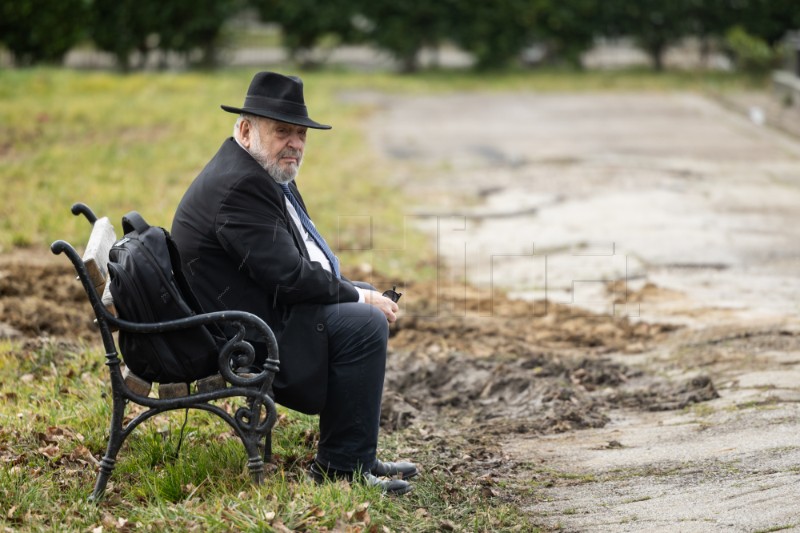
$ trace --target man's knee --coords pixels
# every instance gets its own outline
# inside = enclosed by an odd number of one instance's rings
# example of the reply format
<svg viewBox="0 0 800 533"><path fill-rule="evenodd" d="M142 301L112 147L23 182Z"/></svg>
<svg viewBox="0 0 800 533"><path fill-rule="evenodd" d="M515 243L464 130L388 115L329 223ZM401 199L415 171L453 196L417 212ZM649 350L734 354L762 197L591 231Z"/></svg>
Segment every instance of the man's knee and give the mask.
<svg viewBox="0 0 800 533"><path fill-rule="evenodd" d="M360 345L362 349L366 349L372 352L385 354L388 342L389 332L388 322L382 311L373 306L368 305L369 311L359 317L359 323L356 329L355 335L357 338L356 342Z"/></svg>
<svg viewBox="0 0 800 533"><path fill-rule="evenodd" d="M389 334L388 322L382 311L374 306L354 303L349 303L330 308L331 314L328 315L329 341L332 353L360 352L385 353Z"/></svg>
<svg viewBox="0 0 800 533"><path fill-rule="evenodd" d="M334 323L338 329L340 327L349 332L358 331L363 337L375 337L387 339L389 330L388 321L383 312L378 308L374 306L354 303L346 303L331 308L334 312L328 318L329 324Z"/></svg>
<svg viewBox="0 0 800 533"><path fill-rule="evenodd" d="M368 320L369 326L374 335L385 342L388 342L389 332L389 324L387 318L381 310L375 307L370 305L370 312Z"/></svg>

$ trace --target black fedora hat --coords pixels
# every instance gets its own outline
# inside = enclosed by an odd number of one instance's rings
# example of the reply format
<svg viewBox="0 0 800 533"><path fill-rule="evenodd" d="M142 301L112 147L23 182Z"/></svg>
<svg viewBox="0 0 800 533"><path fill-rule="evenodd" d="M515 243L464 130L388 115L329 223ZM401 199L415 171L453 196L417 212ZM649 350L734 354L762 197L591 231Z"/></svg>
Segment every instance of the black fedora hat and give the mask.
<svg viewBox="0 0 800 533"><path fill-rule="evenodd" d="M228 112L240 114L247 113L264 117L292 124L318 129L332 129L329 125L321 124L309 118L303 95L303 84L300 78L293 76L286 76L272 72L259 72L253 78L249 87L243 106L239 108L231 106L221 105L222 109Z"/></svg>

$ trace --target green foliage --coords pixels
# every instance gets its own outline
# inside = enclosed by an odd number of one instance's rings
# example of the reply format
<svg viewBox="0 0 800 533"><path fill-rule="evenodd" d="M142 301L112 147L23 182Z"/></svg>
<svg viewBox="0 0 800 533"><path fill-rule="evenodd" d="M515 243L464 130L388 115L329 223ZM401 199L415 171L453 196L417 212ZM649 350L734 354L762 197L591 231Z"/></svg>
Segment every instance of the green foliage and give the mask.
<svg viewBox="0 0 800 533"><path fill-rule="evenodd" d="M686 9L687 29L691 34L696 35L702 39L709 38L719 38L723 37L728 28L735 24L742 18L746 0L687 0Z"/></svg>
<svg viewBox="0 0 800 533"><path fill-rule="evenodd" d="M606 25L614 34L632 36L641 48L650 56L655 70L659 71L663 70L663 55L668 47L689 33L692 21L688 16L689 10L694 0L671 0L667 2L660 0L642 0L635 2L624 0L608 0L602 4L603 13L602 18Z"/></svg>
<svg viewBox="0 0 800 533"><path fill-rule="evenodd" d="M603 29L597 25L600 14L600 4L594 0L532 0L531 4L535 21L536 33L547 46L549 56L557 61L564 61L574 66L581 67L581 54L590 48L593 43L594 37Z"/></svg>
<svg viewBox="0 0 800 533"><path fill-rule="evenodd" d="M535 13L531 10L528 0L498 0L494 2L471 3L465 0L460 0L457 5L457 10L455 20L459 22L453 27L453 37L460 46L475 55L476 67L480 70L495 70L508 66L518 55L525 46L532 43L535 26Z"/></svg>
<svg viewBox="0 0 800 533"><path fill-rule="evenodd" d="M92 0L89 22L89 33L97 47L114 55L120 70L127 71L131 68L131 53L139 51L140 64L145 61L147 54L154 50L171 51L186 53L197 49L202 52L202 64L209 65L213 63L216 46L224 23L240 6L240 0L174 0L166 3L156 0Z"/></svg>
<svg viewBox="0 0 800 533"><path fill-rule="evenodd" d="M418 54L423 47L438 47L441 43L452 31L453 20L460 21L456 13L458 0L445 0L421 3L414 0L362 0L360 13L365 19L365 32L369 41L378 47L391 53L399 61L402 72L412 72L418 69Z"/></svg>
<svg viewBox="0 0 800 533"><path fill-rule="evenodd" d="M764 39L751 35L741 26L737 26L726 32L725 43L733 56L737 67L744 72L755 75L762 75L776 66L779 61L780 56Z"/></svg>
<svg viewBox="0 0 800 533"><path fill-rule="evenodd" d="M157 35L161 10L160 3L153 0L93 0L89 20L89 34L97 47L114 55L118 66L121 70L126 71L130 69L130 56L135 50L145 55L151 46L147 39L152 35Z"/></svg>
<svg viewBox="0 0 800 533"><path fill-rule="evenodd" d="M58 62L81 37L83 32L86 8L84 0L64 0L57 2L46 0L6 0L0 4L0 42L6 45L13 55L17 64L23 66L44 62Z"/></svg>
<svg viewBox="0 0 800 533"><path fill-rule="evenodd" d="M739 0L741 16L734 24L739 24L752 36L763 39L769 46L774 47L785 36L788 31L800 29L800 6L796 0Z"/></svg>
<svg viewBox="0 0 800 533"><path fill-rule="evenodd" d="M228 17L242 6L240 0L172 0L168 2L160 3L162 11L157 22L159 39L159 47L163 50L169 50L181 52L190 52L195 49L203 51L201 63L207 66L214 65L216 46L220 37L222 27Z"/></svg>
<svg viewBox="0 0 800 533"><path fill-rule="evenodd" d="M256 8L262 20L276 22L281 26L283 34L283 43L293 59L300 61L306 67L314 65L309 52L326 37L333 37L338 43L354 41L358 33L352 22L354 14L354 3L346 0L294 0L290 2L278 0L249 0L250 4Z"/></svg>
<svg viewBox="0 0 800 533"><path fill-rule="evenodd" d="M707 51L713 42L724 40L727 31L737 25L774 48L788 30L800 28L800 11L795 0L602 0L498 0L478 3L467 0L443 0L432 2L405 0L176 0L167 3L156 0L22 0L0 4L0 40L14 55L19 65L58 60L83 36L88 36L99 49L113 53L121 70L143 65L151 51L175 51L191 58L199 50L202 65L212 66L225 21L245 7L252 6L264 21L276 22L282 29L283 43L293 59L305 67L316 66L333 46L344 43L366 42L395 56L403 72L417 71L419 50L453 42L474 56L478 70L509 67L528 45L544 45L549 61L580 66L581 56L598 36L630 36L649 54L657 71L662 69L665 50L685 36L698 36ZM133 52L138 52L139 64L130 65Z"/></svg>

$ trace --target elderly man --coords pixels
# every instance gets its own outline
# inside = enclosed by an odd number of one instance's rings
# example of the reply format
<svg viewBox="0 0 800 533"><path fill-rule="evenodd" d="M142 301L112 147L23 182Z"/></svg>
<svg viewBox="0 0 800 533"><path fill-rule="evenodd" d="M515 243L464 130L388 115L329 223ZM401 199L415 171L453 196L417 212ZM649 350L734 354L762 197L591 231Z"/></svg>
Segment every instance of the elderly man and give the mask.
<svg viewBox="0 0 800 533"><path fill-rule="evenodd" d="M390 493L403 494L413 487L405 480L418 474L414 463L381 463L376 455L389 323L396 321L397 304L367 284L352 282L341 276L339 261L314 226L295 182L303 158L308 129L331 129L308 117L301 79L264 71L254 76L242 107L221 106L226 111L238 114L232 138L228 138L187 190L176 212L172 228L190 284L206 311L233 309L252 312L266 321L275 332L280 348L281 369L274 382L275 399L284 406L309 414L319 413L320 439L316 456L308 471L318 483L326 479L360 480Z"/></svg>

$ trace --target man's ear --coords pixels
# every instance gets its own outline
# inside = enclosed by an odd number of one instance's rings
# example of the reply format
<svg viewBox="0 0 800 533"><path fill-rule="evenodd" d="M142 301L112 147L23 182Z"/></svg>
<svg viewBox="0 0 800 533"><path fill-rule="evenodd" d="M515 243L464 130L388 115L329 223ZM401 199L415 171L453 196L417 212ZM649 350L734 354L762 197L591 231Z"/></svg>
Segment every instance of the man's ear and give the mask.
<svg viewBox="0 0 800 533"><path fill-rule="evenodd" d="M241 120L239 123L239 141L246 149L250 150L251 140L251 123L247 120Z"/></svg>

